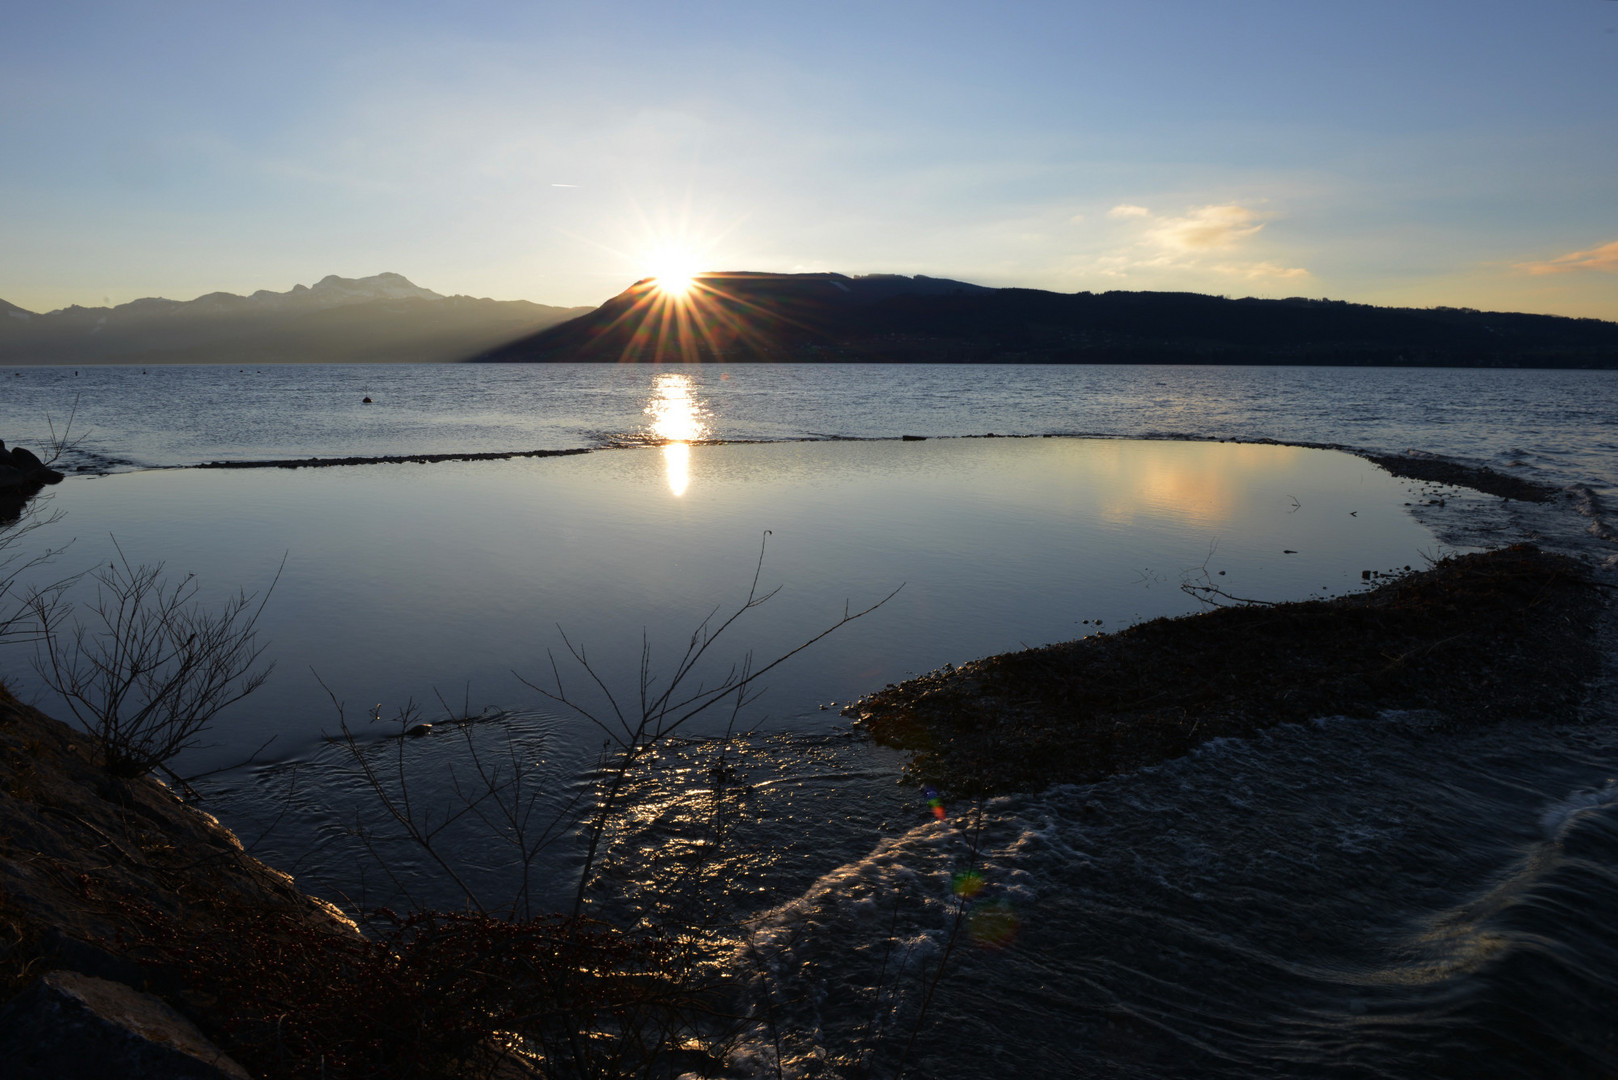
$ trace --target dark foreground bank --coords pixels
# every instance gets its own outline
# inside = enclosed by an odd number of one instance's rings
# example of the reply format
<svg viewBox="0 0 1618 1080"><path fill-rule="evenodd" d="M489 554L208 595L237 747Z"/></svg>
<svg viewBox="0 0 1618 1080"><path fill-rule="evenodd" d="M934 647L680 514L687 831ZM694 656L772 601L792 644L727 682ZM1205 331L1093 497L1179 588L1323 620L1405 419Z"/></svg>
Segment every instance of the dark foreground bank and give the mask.
<svg viewBox="0 0 1618 1080"><path fill-rule="evenodd" d="M1432 710L1457 726L1509 719L1560 720L1571 716L1599 659L1590 639L1602 590L1574 560L1519 544L1505 550L1452 558L1363 594L1287 604L1254 604L1208 589L1209 602L1229 605L1197 615L1153 620L1118 633L1006 654L943 669L868 696L846 709L876 740L914 752L912 767L920 780L961 793L1032 791L1060 782L1084 782L1178 756L1211 738L1248 736L1276 724L1334 715L1369 716L1385 710Z"/></svg>

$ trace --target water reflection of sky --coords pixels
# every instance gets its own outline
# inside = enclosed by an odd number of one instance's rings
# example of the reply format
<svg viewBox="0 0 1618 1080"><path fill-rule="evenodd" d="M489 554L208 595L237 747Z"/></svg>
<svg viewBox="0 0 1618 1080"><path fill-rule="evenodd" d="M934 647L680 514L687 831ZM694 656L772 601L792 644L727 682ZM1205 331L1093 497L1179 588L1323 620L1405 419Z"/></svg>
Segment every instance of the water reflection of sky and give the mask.
<svg viewBox="0 0 1618 1080"><path fill-rule="evenodd" d="M311 667L351 704L431 699L435 688L458 702L469 684L472 706L534 707L538 703L511 675L542 676L560 627L587 649L609 679L634 681L643 629L658 663L681 651L700 618L743 598L766 530L771 533L762 582L784 590L739 628L725 662L780 653L904 582L894 601L771 675L762 709L783 726L837 722L814 703L845 699L946 663L1072 637L1198 606L1179 584L1205 564L1231 594L1277 600L1359 588L1361 572L1418 563L1434 540L1403 511L1404 487L1362 460L1335 452L1271 446L1061 439L683 446L702 483L677 483L660 451L630 449L551 459L238 473L183 471L72 478L56 489L56 544L79 537L57 568L79 570L108 554L110 534L135 561L159 560L217 590L263 585L286 552L287 569L265 614L264 634L281 666L265 689L239 707L222 729L223 754L273 728L290 754L334 724ZM7 681L28 681L22 664L7 663ZM671 381L666 400L680 402L682 387Z"/></svg>

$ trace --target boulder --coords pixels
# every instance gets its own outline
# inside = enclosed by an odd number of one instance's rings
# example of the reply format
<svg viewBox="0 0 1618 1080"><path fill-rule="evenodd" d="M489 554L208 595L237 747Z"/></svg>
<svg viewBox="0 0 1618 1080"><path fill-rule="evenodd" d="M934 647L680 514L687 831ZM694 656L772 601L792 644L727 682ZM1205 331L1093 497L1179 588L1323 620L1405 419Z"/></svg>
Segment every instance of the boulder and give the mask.
<svg viewBox="0 0 1618 1080"><path fill-rule="evenodd" d="M8 451L0 440L0 488L38 487L45 484L54 484L63 479L63 474L49 467L31 451L21 447L13 447Z"/></svg>
<svg viewBox="0 0 1618 1080"><path fill-rule="evenodd" d="M109 1080L250 1080L247 1071L216 1048L186 1019L162 1001L123 984L70 971L58 970L47 973L35 986L0 1011L0 1061L5 1062L6 1075L21 1080Z"/></svg>
<svg viewBox="0 0 1618 1080"><path fill-rule="evenodd" d="M62 473L44 464L34 453L17 446L8 451L0 440L0 528L20 517L29 500L48 484L58 483L64 478Z"/></svg>

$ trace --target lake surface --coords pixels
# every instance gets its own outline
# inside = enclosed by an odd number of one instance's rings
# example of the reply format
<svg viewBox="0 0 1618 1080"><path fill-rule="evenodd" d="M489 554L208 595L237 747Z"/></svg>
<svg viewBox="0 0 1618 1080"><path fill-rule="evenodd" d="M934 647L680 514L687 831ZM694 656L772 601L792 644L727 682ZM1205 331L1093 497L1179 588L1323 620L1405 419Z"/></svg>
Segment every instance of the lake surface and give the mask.
<svg viewBox="0 0 1618 1080"><path fill-rule="evenodd" d="M703 437L730 439L875 438L915 435L1052 434L1158 438L1272 439L1398 451L1414 448L1565 480L1613 482L1618 444L1618 381L1611 372L1356 368L902 365L701 365L683 370ZM607 445L655 437L648 404L659 399L659 370L649 365L292 365L252 368L222 366L0 368L0 428L12 445L42 443L47 413L60 423L77 404L83 464L125 461L145 468L191 464L209 460L550 449Z"/></svg>
<svg viewBox="0 0 1618 1080"><path fill-rule="evenodd" d="M290 471L142 471L64 482L50 504L65 517L51 532L73 541L60 566L102 565L121 552L135 563L162 561L214 592L264 589L287 560L260 629L280 667L270 684L222 720L219 752L193 767L213 767L273 731L287 754L308 753L335 718L319 679L349 702L396 704L445 697L505 709L534 700L511 672L538 680L565 630L618 686L633 681L644 629L657 664L672 662L708 611L742 604L763 551L762 587L781 591L733 632L725 661L777 655L899 589L880 611L840 631L769 681L771 693L743 723L795 730L824 728L820 707L942 665L1197 608L1181 585L1211 580L1236 596L1270 599L1360 589L1363 574L1418 563L1441 546L1402 510L1402 484L1350 455L1292 447L1120 440L998 439L696 446L685 450L675 478L662 448L615 449L577 457Z"/></svg>
<svg viewBox="0 0 1618 1080"><path fill-rule="evenodd" d="M743 946L790 1029L780 1051L789 1075L844 1075L894 1059L953 926L952 876L974 863L990 884L981 906L1006 933L968 936L932 1003L909 1061L928 1075L1310 1076L1599 1075L1618 1066L1603 1005L1618 998L1618 945L1604 915L1618 899L1618 747L1608 726L1437 734L1422 716L1321 722L1216 745L1129 777L991 802L975 846L963 828L978 812L956 806L942 823L898 776L899 759L848 736L834 703L947 663L1198 609L1184 585L1212 582L1234 596L1284 600L1361 589L1364 571L1391 571L1452 549L1534 537L1599 563L1614 553L1602 505L1618 488L1618 382L1611 373L1217 368L413 367L0 369L0 429L11 444L38 445L45 412L88 433L53 499L64 570L97 565L117 545L136 562L163 559L213 592L263 588L287 559L262 625L279 668L264 689L220 719L217 747L185 758L189 770L224 764L276 734L262 765L210 780L206 804L308 888L355 903L459 900L408 847L365 818L394 876L368 862L354 826L373 807L348 751L321 738L337 729L336 696L371 761L399 766L428 799L447 804L470 759L537 764L546 814L586 791L602 733L518 680L546 685L562 628L612 687L635 687L643 631L656 673L666 673L703 617L743 603L763 546L762 586L782 591L727 634L711 679L750 649L765 661L904 585L887 603L768 676L769 693L743 714L706 716L654 757L611 840L617 853L670 853L699 833L708 770L726 727L753 732L724 746L747 800L735 846L717 861ZM1531 517L1499 500L1395 480L1348 453L1212 439L1274 439L1448 455L1568 488L1571 497ZM593 448L576 457L227 472L183 468L203 461ZM481 720L401 742L364 718L417 700L442 715L434 693ZM467 882L490 897L511 889L513 862L498 842L450 831ZM562 842L540 864L538 892L562 898L578 852ZM621 896L647 905L660 888L626 857ZM39 694L15 651L1 658L8 681ZM569 697L600 708L563 654ZM776 1049L763 1035L745 1060L769 1072Z"/></svg>

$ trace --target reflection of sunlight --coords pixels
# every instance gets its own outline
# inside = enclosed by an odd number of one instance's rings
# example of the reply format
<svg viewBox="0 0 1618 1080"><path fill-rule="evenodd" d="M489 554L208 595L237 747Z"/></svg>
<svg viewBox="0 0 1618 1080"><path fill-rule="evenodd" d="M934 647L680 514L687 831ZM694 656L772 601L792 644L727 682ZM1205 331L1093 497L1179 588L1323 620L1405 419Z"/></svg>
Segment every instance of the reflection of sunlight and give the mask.
<svg viewBox="0 0 1618 1080"><path fill-rule="evenodd" d="M690 441L704 438L708 430L702 419L705 412L694 396L694 383L690 377L680 373L660 373L655 377L654 390L656 395L643 411L652 418L651 433L660 439L676 441Z"/></svg>
<svg viewBox="0 0 1618 1080"><path fill-rule="evenodd" d="M690 445L682 442L671 442L661 447L665 462L667 478L671 493L677 497L683 495L689 483L689 469Z"/></svg>
<svg viewBox="0 0 1618 1080"><path fill-rule="evenodd" d="M675 496L683 495L689 483L689 442L707 437L709 429L702 419L706 412L694 395L694 382L689 376L679 373L659 373L654 382L655 395L643 410L651 419L650 431L656 438L666 441L663 450L670 489Z"/></svg>
<svg viewBox="0 0 1618 1080"><path fill-rule="evenodd" d="M1151 442L1133 443L1121 442L1114 444L1099 443L1090 450L1088 465L1094 490L1101 494L1100 517L1115 524L1131 524L1155 518L1173 520L1207 529L1225 526L1245 512L1243 479L1256 473L1278 473L1295 467L1301 450L1295 447L1257 446L1232 446L1210 455L1197 443ZM1244 472L1230 468L1233 459Z"/></svg>

